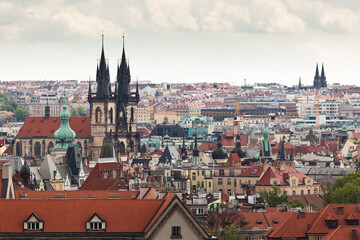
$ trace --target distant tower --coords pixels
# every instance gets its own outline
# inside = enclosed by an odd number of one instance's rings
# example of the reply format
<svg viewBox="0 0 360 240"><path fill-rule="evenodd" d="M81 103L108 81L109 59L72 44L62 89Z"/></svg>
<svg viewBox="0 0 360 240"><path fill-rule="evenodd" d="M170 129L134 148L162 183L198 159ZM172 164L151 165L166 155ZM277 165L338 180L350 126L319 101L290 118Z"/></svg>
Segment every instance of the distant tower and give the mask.
<svg viewBox="0 0 360 240"><path fill-rule="evenodd" d="M197 146L197 133L195 133L195 145L193 150L193 154L192 165L194 166L198 166L200 163L199 154L199 150Z"/></svg>
<svg viewBox="0 0 360 240"><path fill-rule="evenodd" d="M298 86L300 90L302 88L301 83L301 77L299 77L299 81Z"/></svg>
<svg viewBox="0 0 360 240"><path fill-rule="evenodd" d="M271 159L272 155L271 149L269 136L269 132L267 128L267 124L266 119L265 117L265 126L263 132L263 137L261 145L261 153L260 155L262 159Z"/></svg>
<svg viewBox="0 0 360 240"><path fill-rule="evenodd" d="M320 83L320 79L318 67L318 63L316 66L316 70L314 78L313 87L316 89L320 89L321 87Z"/></svg>
<svg viewBox="0 0 360 240"><path fill-rule="evenodd" d="M325 75L324 70L324 66L322 63L322 67L320 79L320 88L327 88L326 76Z"/></svg>

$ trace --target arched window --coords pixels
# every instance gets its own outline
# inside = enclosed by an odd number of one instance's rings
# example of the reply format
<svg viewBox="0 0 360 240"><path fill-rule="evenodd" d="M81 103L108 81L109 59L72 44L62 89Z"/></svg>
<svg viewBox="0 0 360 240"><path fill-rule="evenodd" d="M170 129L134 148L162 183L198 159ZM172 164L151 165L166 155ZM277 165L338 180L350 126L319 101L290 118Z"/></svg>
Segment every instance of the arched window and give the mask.
<svg viewBox="0 0 360 240"><path fill-rule="evenodd" d="M22 146L21 142L17 142L16 145L16 156L22 156Z"/></svg>
<svg viewBox="0 0 360 240"><path fill-rule="evenodd" d="M296 192L294 191L293 190L292 195L296 195Z"/></svg>
<svg viewBox="0 0 360 240"><path fill-rule="evenodd" d="M113 108L110 108L109 115L111 125L113 122Z"/></svg>
<svg viewBox="0 0 360 240"><path fill-rule="evenodd" d="M315 196L317 193L317 189L315 187L314 192Z"/></svg>
<svg viewBox="0 0 360 240"><path fill-rule="evenodd" d="M54 146L53 142L49 142L47 150L47 153L50 154L50 151Z"/></svg>
<svg viewBox="0 0 360 240"><path fill-rule="evenodd" d="M86 157L87 155L87 151L88 147L87 144L87 140L85 140L84 143L84 151Z"/></svg>
<svg viewBox="0 0 360 240"><path fill-rule="evenodd" d="M41 146L40 142L36 142L34 146L34 153L35 157L41 157Z"/></svg>
<svg viewBox="0 0 360 240"><path fill-rule="evenodd" d="M301 195L304 195L304 191L302 189L301 191Z"/></svg>
<svg viewBox="0 0 360 240"><path fill-rule="evenodd" d="M308 195L312 194L311 193L310 188L308 191Z"/></svg>
<svg viewBox="0 0 360 240"><path fill-rule="evenodd" d="M124 142L121 142L119 147L120 155L125 155L125 146Z"/></svg>
<svg viewBox="0 0 360 240"><path fill-rule="evenodd" d="M131 111L131 122L134 122L134 109L132 106Z"/></svg>
<svg viewBox="0 0 360 240"><path fill-rule="evenodd" d="M96 107L96 111L95 115L96 121L95 119L96 123L100 123L101 121L101 110L99 106L97 109Z"/></svg>
<svg viewBox="0 0 360 240"><path fill-rule="evenodd" d="M42 144L42 154L43 156L47 153L46 152L45 139L44 141L43 139Z"/></svg>

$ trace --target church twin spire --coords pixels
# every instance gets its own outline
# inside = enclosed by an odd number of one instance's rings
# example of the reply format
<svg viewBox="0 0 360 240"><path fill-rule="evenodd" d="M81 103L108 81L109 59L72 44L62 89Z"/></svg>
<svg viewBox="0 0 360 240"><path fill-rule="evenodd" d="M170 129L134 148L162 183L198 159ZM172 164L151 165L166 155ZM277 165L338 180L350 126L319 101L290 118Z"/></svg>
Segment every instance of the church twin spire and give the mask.
<svg viewBox="0 0 360 240"><path fill-rule="evenodd" d="M318 63L316 66L316 71L315 73L313 87L317 89L324 88L328 87L327 86L326 78L324 70L324 66L322 63L321 75L319 75Z"/></svg>
<svg viewBox="0 0 360 240"><path fill-rule="evenodd" d="M109 67L107 63L106 62L104 50L104 35L102 35L102 45L101 56L99 64L97 67L96 79L97 85L97 90L96 95L98 99L103 99L110 96L111 91L110 84L110 80Z"/></svg>

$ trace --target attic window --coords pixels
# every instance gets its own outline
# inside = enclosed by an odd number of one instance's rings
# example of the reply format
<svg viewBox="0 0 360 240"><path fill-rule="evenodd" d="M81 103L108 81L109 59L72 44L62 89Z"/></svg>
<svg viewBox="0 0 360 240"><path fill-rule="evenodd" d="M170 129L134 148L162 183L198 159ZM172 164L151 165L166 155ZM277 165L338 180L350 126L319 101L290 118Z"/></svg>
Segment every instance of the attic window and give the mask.
<svg viewBox="0 0 360 240"><path fill-rule="evenodd" d="M89 231L102 231L106 229L106 221L102 220L100 216L96 213L86 222L86 230Z"/></svg>
<svg viewBox="0 0 360 240"><path fill-rule="evenodd" d="M41 221L39 217L34 213L32 214L31 214L29 218L23 222L23 229L26 231L38 231L43 229L43 225L44 225L43 221Z"/></svg>
<svg viewBox="0 0 360 240"><path fill-rule="evenodd" d="M278 224L279 222L279 220L273 220L274 225L275 224Z"/></svg>
<svg viewBox="0 0 360 240"><path fill-rule="evenodd" d="M262 221L260 220L256 220L257 225L258 224L262 224Z"/></svg>

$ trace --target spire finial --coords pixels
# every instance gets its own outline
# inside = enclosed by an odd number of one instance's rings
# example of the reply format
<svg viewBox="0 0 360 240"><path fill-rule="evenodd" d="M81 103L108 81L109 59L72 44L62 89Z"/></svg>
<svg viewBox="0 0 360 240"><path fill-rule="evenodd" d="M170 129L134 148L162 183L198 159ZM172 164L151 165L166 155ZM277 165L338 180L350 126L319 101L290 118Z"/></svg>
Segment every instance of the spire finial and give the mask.
<svg viewBox="0 0 360 240"><path fill-rule="evenodd" d="M125 33L123 31L123 49L124 47L124 43L125 39L124 41L125 37Z"/></svg>

